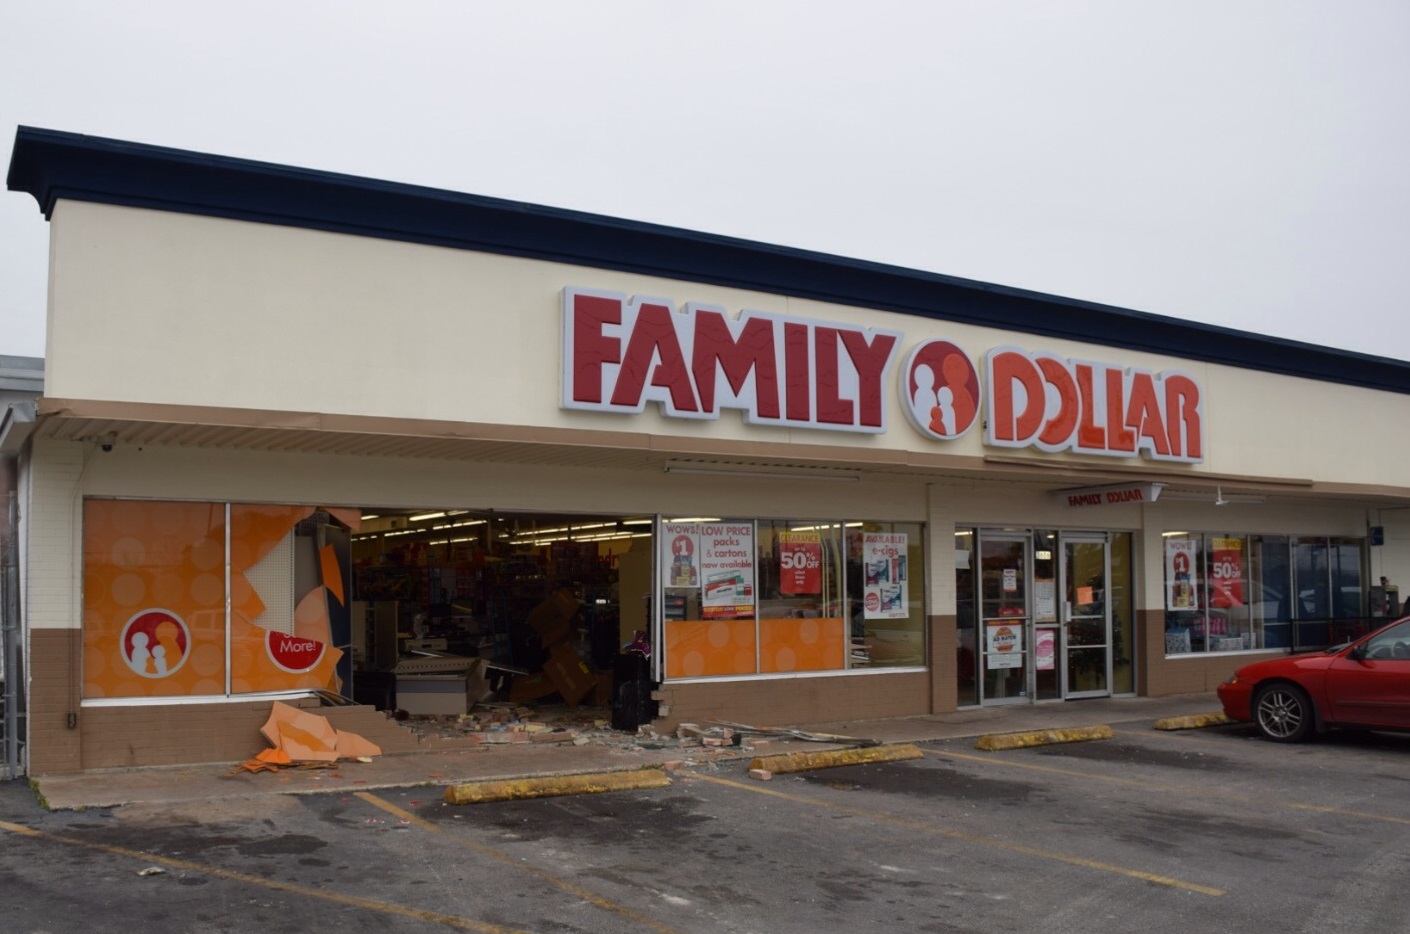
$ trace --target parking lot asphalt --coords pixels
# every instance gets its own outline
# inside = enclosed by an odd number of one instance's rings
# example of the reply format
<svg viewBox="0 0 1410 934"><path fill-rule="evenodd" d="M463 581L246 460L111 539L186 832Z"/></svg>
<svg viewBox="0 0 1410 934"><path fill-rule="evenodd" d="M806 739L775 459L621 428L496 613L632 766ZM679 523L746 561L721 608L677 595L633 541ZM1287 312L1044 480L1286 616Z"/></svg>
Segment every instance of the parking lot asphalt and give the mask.
<svg viewBox="0 0 1410 934"><path fill-rule="evenodd" d="M371 762L344 761L331 768L306 769L296 768L251 774L230 763L173 767L120 769L30 776L29 782L44 807L57 810L238 799L267 795L365 792L374 790L552 778L655 768L850 748L851 744L808 741L787 736L748 734L739 747L707 747L660 742L647 735L607 745L504 744L433 752L413 752L374 757ZM1201 715L1217 713L1220 704L1212 692L1161 697L1125 697L964 709L940 714L805 725L808 731L890 744L909 743L1038 731L1077 730L1122 722L1190 717L1197 726Z"/></svg>
<svg viewBox="0 0 1410 934"><path fill-rule="evenodd" d="M784 934L885 929L954 934L1038 930L1055 934L1269 930L1299 934L1404 930L1410 893L1400 882L1410 864L1410 808L1403 793L1410 736L1342 730L1295 746L1267 742L1247 723L1170 731L1164 717L1119 707L1109 712L1110 739L984 751L972 735L916 743L921 757L751 778L748 760L707 761L666 774L651 788L459 806L426 786L321 794L268 794L85 810L43 811L24 782L0 783L0 929L26 934L81 930L93 934L341 931L395 934L451 929L487 932L759 932ZM958 732L1017 721L986 719Z"/></svg>

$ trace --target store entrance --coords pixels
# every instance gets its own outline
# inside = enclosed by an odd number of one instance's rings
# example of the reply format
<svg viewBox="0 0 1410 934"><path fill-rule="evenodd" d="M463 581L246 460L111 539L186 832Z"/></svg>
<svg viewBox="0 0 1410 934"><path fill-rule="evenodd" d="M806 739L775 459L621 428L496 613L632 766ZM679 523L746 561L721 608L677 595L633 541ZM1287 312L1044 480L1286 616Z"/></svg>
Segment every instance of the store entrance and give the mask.
<svg viewBox="0 0 1410 934"><path fill-rule="evenodd" d="M1031 536L1004 531L986 532L979 537L980 637L979 653L981 700L987 704L1026 702L1030 699L1029 685L1032 674L1031 653L1033 623L1030 611Z"/></svg>
<svg viewBox="0 0 1410 934"><path fill-rule="evenodd" d="M988 705L1107 696L1113 694L1113 603L1123 599L1118 593L1113 600L1112 548L1107 533L1001 529L962 533L975 536L974 564L957 578L961 602L966 598L966 585L977 586L978 623L977 652L979 703ZM961 621L960 658L964 664L964 625Z"/></svg>
<svg viewBox="0 0 1410 934"><path fill-rule="evenodd" d="M1109 599L1110 559L1107 535L1100 533L1060 533L1061 559L1060 565L1061 587L1064 596L1062 610L1062 696L1068 699L1111 695L1112 639L1112 619Z"/></svg>

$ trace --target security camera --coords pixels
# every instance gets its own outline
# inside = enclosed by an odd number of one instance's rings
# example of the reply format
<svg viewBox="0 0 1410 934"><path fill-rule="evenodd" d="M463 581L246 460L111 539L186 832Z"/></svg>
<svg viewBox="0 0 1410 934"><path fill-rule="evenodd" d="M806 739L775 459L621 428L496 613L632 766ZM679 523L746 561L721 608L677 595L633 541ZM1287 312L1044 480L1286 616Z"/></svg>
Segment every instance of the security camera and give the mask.
<svg viewBox="0 0 1410 934"><path fill-rule="evenodd" d="M115 433L107 433L100 440L101 450L105 452L112 452L116 439Z"/></svg>

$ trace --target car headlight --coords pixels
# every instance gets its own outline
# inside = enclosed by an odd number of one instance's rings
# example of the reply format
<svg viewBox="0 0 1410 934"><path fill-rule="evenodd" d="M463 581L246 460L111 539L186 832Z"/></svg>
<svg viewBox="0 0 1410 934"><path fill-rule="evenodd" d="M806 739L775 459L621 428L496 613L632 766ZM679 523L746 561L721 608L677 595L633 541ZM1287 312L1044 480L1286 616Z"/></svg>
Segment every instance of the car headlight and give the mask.
<svg viewBox="0 0 1410 934"><path fill-rule="evenodd" d="M1239 678L1237 673L1230 675L1222 684L1229 685L1234 685L1239 683Z"/></svg>

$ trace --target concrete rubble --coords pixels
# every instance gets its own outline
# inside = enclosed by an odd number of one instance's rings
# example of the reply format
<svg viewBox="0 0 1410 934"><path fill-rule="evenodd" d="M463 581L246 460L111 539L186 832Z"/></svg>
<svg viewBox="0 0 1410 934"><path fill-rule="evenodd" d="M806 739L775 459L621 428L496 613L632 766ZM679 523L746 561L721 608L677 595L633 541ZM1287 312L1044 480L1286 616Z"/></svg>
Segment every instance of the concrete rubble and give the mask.
<svg viewBox="0 0 1410 934"><path fill-rule="evenodd" d="M712 751L751 752L756 745L771 743L771 737L764 735L749 736L750 743L744 743L746 734L730 726L681 723L673 733L662 734L643 726L634 733L611 728L609 712L603 709L563 705L524 705L496 702L482 702L463 715L431 715L398 717L399 722L439 748L453 748L460 745L485 746L532 743L604 746L625 751L660 750L680 750L708 756Z"/></svg>

